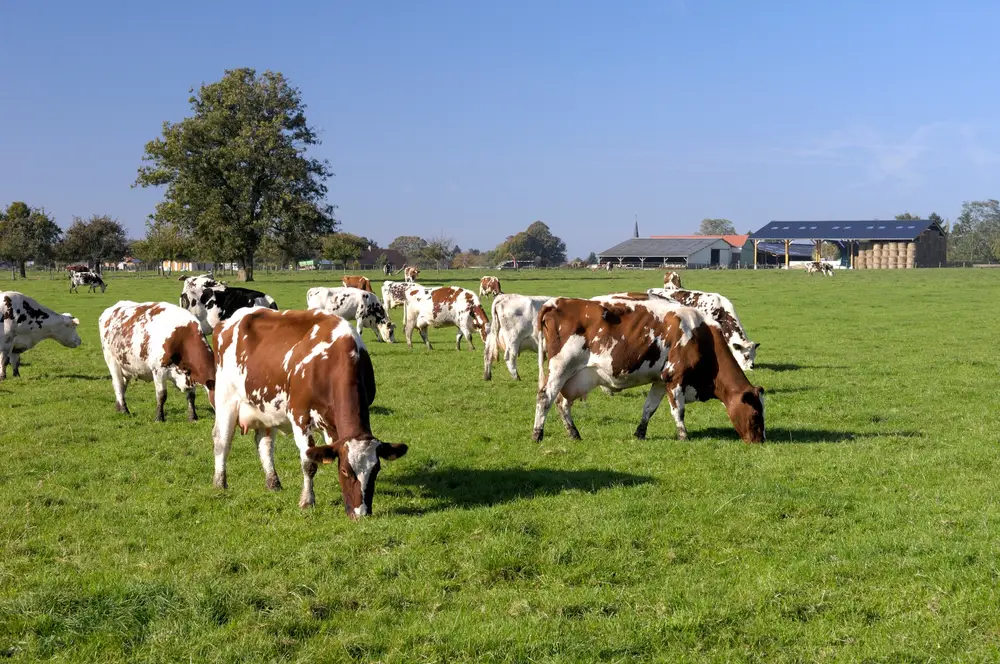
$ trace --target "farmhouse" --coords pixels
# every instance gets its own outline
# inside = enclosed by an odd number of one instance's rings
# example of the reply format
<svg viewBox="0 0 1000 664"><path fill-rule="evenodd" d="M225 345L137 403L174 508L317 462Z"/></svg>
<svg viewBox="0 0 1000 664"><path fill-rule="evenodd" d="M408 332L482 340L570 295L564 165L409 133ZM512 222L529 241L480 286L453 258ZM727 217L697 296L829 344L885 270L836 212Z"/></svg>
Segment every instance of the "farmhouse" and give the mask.
<svg viewBox="0 0 1000 664"><path fill-rule="evenodd" d="M687 235L685 236L655 236L643 238L634 237L598 254L598 258L601 263L614 262L620 267L681 268L727 267L740 265L741 249L749 236L743 235Z"/></svg>
<svg viewBox="0 0 1000 664"><path fill-rule="evenodd" d="M760 250L767 244L778 242L784 248L783 261L786 269L793 259L794 244L812 243L812 260L820 260L820 250L823 242L836 245L840 250L840 265L857 269L902 269L920 267L938 267L947 264L947 237L940 225L933 220L869 220L865 221L772 221L749 236L753 251L751 262L756 266L770 263Z"/></svg>

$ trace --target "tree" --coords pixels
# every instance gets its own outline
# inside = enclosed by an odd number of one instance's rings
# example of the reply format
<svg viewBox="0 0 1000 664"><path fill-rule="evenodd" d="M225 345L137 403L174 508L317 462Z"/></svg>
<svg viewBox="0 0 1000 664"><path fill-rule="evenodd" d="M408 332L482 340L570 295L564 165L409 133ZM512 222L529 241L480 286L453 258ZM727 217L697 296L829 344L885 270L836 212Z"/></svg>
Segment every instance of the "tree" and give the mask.
<svg viewBox="0 0 1000 664"><path fill-rule="evenodd" d="M6 210L0 213L0 257L12 261L12 277L16 267L22 279L26 277L26 264L28 260L41 261L51 259L55 245L62 234L61 230L42 208L31 208L23 202L15 202L10 204Z"/></svg>
<svg viewBox="0 0 1000 664"><path fill-rule="evenodd" d="M175 223L156 221L147 221L145 238L132 243L132 250L136 256L148 265L161 265L166 260L173 261L181 259L194 257L194 248L195 244L190 236Z"/></svg>
<svg viewBox="0 0 1000 664"><path fill-rule="evenodd" d="M418 263L423 257L423 251L427 246L427 241L417 236L399 236L390 243L388 248L397 251L403 255L408 263Z"/></svg>
<svg viewBox="0 0 1000 664"><path fill-rule="evenodd" d="M598 260L595 252L591 251L586 260L586 265L592 265L597 264Z"/></svg>
<svg viewBox="0 0 1000 664"><path fill-rule="evenodd" d="M450 260L452 256L451 249L454 243L452 239L444 236L439 236L428 241L426 246L423 250L423 256L429 261L433 262L435 268L440 269L440 263L445 260Z"/></svg>
<svg viewBox="0 0 1000 664"><path fill-rule="evenodd" d="M118 261L125 257L129 247L126 232L118 221L106 215L93 215L87 221L75 216L72 224L66 232L59 251L69 260L85 259L97 272L101 272L103 262Z"/></svg>
<svg viewBox="0 0 1000 664"><path fill-rule="evenodd" d="M240 279L253 282L254 259L264 237L280 239L289 235L306 238L332 232L337 227L332 206L324 202L327 191L325 180L332 175L328 162L305 157L306 148L320 144L315 130L307 124L299 90L291 86L281 73L266 71L258 76L254 69L227 70L220 81L202 85L197 93L192 89L189 101L193 114L177 123L163 122L162 136L147 143L134 187L166 186L164 198L156 207L155 220L174 223L202 241L205 249L215 257L235 258L240 266Z"/></svg>
<svg viewBox="0 0 1000 664"><path fill-rule="evenodd" d="M735 235L737 232L734 225L730 220L722 218L704 218L700 223L697 235Z"/></svg>
<svg viewBox="0 0 1000 664"><path fill-rule="evenodd" d="M517 261L527 261L541 259L544 264L561 264L566 262L566 244L558 237L553 235L547 225L540 221L535 221L524 231L509 237L495 249L494 253L498 260L503 260L509 255L513 255Z"/></svg>
<svg viewBox="0 0 1000 664"><path fill-rule="evenodd" d="M964 202L961 214L957 217L949 236L949 260L984 262L995 262L1000 254L1000 202L992 200Z"/></svg>
<svg viewBox="0 0 1000 664"><path fill-rule="evenodd" d="M357 260L368 245L368 241L362 237L348 233L336 233L325 236L322 241L322 253L325 258L335 262L342 262L345 268L348 264Z"/></svg>
<svg viewBox="0 0 1000 664"><path fill-rule="evenodd" d="M905 213L895 215L895 220L907 221L910 220L920 220L921 217L912 214L907 211L903 212Z"/></svg>

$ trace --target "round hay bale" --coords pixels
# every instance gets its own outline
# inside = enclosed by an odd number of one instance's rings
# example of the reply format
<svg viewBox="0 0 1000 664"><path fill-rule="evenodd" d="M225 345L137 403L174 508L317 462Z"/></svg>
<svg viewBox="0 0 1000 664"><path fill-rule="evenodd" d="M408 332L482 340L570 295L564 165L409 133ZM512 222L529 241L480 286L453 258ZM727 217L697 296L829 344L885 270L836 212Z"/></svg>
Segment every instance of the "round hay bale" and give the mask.
<svg viewBox="0 0 1000 664"><path fill-rule="evenodd" d="M917 243L915 242L908 242L907 244L906 242L906 247L907 253L915 253L917 250Z"/></svg>

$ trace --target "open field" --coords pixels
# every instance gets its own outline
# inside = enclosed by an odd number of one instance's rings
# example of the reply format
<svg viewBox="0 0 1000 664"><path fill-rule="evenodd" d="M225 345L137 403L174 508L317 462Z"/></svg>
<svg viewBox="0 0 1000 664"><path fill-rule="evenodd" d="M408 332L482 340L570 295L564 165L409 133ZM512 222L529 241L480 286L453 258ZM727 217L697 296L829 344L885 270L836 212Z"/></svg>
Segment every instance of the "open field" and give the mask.
<svg viewBox="0 0 1000 664"><path fill-rule="evenodd" d="M762 343L752 381L767 388L768 444L741 444L718 401L687 408L690 442L678 442L666 403L650 423L648 441L632 440L646 390L609 397L597 391L573 410L584 441L571 443L553 411L541 446L531 442L537 356L522 355L520 384L498 363L491 383L482 382L482 352L454 351L454 328L431 332L435 350L377 343L365 332L379 382L372 429L383 440L410 444L408 456L382 467L371 518L353 524L342 512L338 482L327 465L316 476L317 509L303 512L296 505L301 476L293 441L278 437L277 463L286 491L268 493L251 436L235 439L226 493L212 489L211 418L203 390L198 395L200 422L187 423L182 393L169 392L166 424L154 424L155 400L151 383L129 388L130 417L117 414L96 328L100 311L120 299L177 301L178 280L111 276L106 294L67 294L67 279L0 280L0 289L16 289L80 318L84 345L73 351L48 342L25 354L20 377L0 384L0 653L16 661L512 661L871 661L984 660L1000 658L1000 509L997 498L997 338L1000 272L972 270L838 271L832 280L793 271L683 273L685 286L721 292L732 299L751 338ZM660 272L551 272L498 273L507 292L582 296L662 285ZM308 286L336 284L340 274L262 275L257 284L283 307L302 308ZM423 284L457 283L474 289L479 271L421 274ZM400 308L395 310L398 343L403 339Z"/></svg>

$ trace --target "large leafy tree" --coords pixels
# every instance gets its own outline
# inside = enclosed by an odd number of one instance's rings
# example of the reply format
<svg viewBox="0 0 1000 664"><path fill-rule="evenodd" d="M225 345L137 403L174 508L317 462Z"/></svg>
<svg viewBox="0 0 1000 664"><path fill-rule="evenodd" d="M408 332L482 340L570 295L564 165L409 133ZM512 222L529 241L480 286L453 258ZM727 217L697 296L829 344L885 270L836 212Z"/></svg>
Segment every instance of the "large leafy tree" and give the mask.
<svg viewBox="0 0 1000 664"><path fill-rule="evenodd" d="M418 236L399 236L390 243L388 248L397 251L404 256L408 263L419 263L423 258L423 252L429 242Z"/></svg>
<svg viewBox="0 0 1000 664"><path fill-rule="evenodd" d="M59 249L60 253L68 260L85 260L99 273L103 263L107 261L118 261L125 257L129 249L129 242L124 228L117 220L105 215L93 215L87 221L77 216L67 231Z"/></svg>
<svg viewBox="0 0 1000 664"><path fill-rule="evenodd" d="M322 238L322 253L324 257L332 261L343 263L345 267L350 263L356 261L369 244L368 239L349 233L335 233Z"/></svg>
<svg viewBox="0 0 1000 664"><path fill-rule="evenodd" d="M995 262L1000 256L1000 202L992 200L964 202L961 214L957 217L949 235L949 258L953 260L983 262Z"/></svg>
<svg viewBox="0 0 1000 664"><path fill-rule="evenodd" d="M697 235L733 235L737 234L734 224L730 220L722 218L704 218L700 223Z"/></svg>
<svg viewBox="0 0 1000 664"><path fill-rule="evenodd" d="M561 264L566 262L566 246L564 241L552 234L548 226L540 221L534 221L528 228L521 232L509 237L494 250L495 257L501 261L512 255L518 260L539 260L544 264Z"/></svg>
<svg viewBox="0 0 1000 664"><path fill-rule="evenodd" d="M922 218L918 215L914 215L906 211L904 213L895 215L895 220L907 221L912 220L919 220Z"/></svg>
<svg viewBox="0 0 1000 664"><path fill-rule="evenodd" d="M62 231L42 208L31 208L23 202L13 202L0 214L0 257L12 262L12 266L17 269L23 279L26 275L26 262L30 260L39 261L49 260L53 254L54 245L59 241Z"/></svg>
<svg viewBox="0 0 1000 664"><path fill-rule="evenodd" d="M146 233L145 238L132 242L132 250L138 258L144 261L147 265L160 264L165 260L174 260L192 258L194 254L194 242L190 235L176 224L165 221L149 221L146 225Z"/></svg>
<svg viewBox="0 0 1000 664"><path fill-rule="evenodd" d="M295 242L335 231L334 208L326 202L326 179L332 175L328 162L306 156L306 149L320 143L315 130L307 124L301 94L280 73L242 68L226 71L221 81L203 85L189 97L192 115L177 123L164 122L162 136L145 145L144 165L139 170L135 186L166 186L164 200L158 204L154 216L157 221L174 223L192 234L208 256L236 259L243 280L252 282L255 256L264 238L295 237Z"/></svg>

